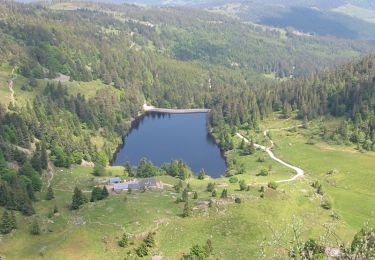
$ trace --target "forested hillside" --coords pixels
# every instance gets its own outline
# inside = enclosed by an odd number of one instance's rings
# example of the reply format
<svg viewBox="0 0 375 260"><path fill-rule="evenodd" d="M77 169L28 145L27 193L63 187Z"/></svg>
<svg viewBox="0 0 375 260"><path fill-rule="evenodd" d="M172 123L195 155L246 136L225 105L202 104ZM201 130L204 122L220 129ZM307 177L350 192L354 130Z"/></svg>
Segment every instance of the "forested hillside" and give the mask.
<svg viewBox="0 0 375 260"><path fill-rule="evenodd" d="M192 9L188 12L184 9L174 8L147 8L131 6L115 6L84 3L65 3L42 6L2 2L0 6L0 55L3 68L13 68L22 80L15 102L4 102L1 109L0 143L3 157L17 165L9 173L17 179L12 185L5 173L2 178L6 187L24 186L30 200L34 198L27 183L37 182L37 177L31 169L41 173L46 166L33 165L24 150L39 156L38 149L48 150L50 159L57 167L66 167L86 161L108 161L123 134L127 132L131 120L138 115L145 100L159 107L205 107L213 109L210 115L210 126L222 133L221 144L225 148L226 125L256 129L260 121L274 111L282 111L287 118L292 111L298 113L299 118L308 120L321 116L331 115L345 119L343 124L331 140L356 143L368 151L374 149L374 56L367 57L362 61L324 72L314 71L370 52L373 48L370 44L326 38L302 36L242 23L226 17ZM88 96L83 88L84 82L100 86ZM70 81L58 82L51 80L62 74L70 77ZM38 185L33 185L33 191L38 191ZM8 206L22 210L21 206ZM271 79L264 74L274 74Z"/></svg>
<svg viewBox="0 0 375 260"><path fill-rule="evenodd" d="M370 259L373 255L374 229L364 229L356 235L351 246L347 244L366 220L373 225L374 194L371 189L374 183L373 170L375 143L375 64L374 45L369 42L312 36L290 29L280 29L249 23L222 15L195 9L174 7L147 7L64 1L33 4L23 4L11 1L0 1L0 211L2 215L0 222L0 258L19 259L47 257L53 259L94 259L115 258L136 259L140 257L161 256L167 259L233 259L248 259L287 257L319 259L335 250L343 257L359 255L359 259ZM212 180L202 169L196 177L185 162L177 160L158 167L151 161L143 158L137 167L130 164L116 167L109 165L114 153L136 118L142 115L144 104L165 108L209 108L207 127L213 139L209 145L219 145L227 163L226 175ZM148 177L160 187L153 191L146 186L120 194L109 186L108 176L137 179ZM323 1L310 1L324 5Z"/></svg>

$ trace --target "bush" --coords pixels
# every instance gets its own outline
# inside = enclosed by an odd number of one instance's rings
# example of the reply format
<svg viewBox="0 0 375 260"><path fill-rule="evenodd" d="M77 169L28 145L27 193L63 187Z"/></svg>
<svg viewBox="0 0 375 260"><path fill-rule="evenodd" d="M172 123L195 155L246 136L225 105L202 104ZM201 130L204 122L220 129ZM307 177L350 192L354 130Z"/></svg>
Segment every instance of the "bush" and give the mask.
<svg viewBox="0 0 375 260"><path fill-rule="evenodd" d="M229 182L233 184L238 182L238 178L233 176L234 177L230 177L229 180Z"/></svg>
<svg viewBox="0 0 375 260"><path fill-rule="evenodd" d="M139 257L143 257L148 255L149 254L149 250L146 244L144 243L143 243L136 249L136 253Z"/></svg>
<svg viewBox="0 0 375 260"><path fill-rule="evenodd" d="M121 240L119 242L118 240L118 245L121 247L126 247L128 245L129 241L128 234L124 233Z"/></svg>
<svg viewBox="0 0 375 260"><path fill-rule="evenodd" d="M241 180L239 184L241 192L242 191L243 191L247 190L248 186L245 182L244 180Z"/></svg>
<svg viewBox="0 0 375 260"><path fill-rule="evenodd" d="M241 198L237 198L239 197L235 198L235 203L240 204L241 204L242 200L241 202Z"/></svg>
<svg viewBox="0 0 375 260"><path fill-rule="evenodd" d="M276 182L272 181L268 183L268 187L275 190L278 188L278 184Z"/></svg>
<svg viewBox="0 0 375 260"><path fill-rule="evenodd" d="M215 183L208 183L206 190L208 192L213 192L213 191L215 188Z"/></svg>
<svg viewBox="0 0 375 260"><path fill-rule="evenodd" d="M30 234L35 235L40 235L41 231L40 230L39 224L38 224L37 220L34 220L31 225L30 230Z"/></svg>
<svg viewBox="0 0 375 260"><path fill-rule="evenodd" d="M324 200L321 205L321 207L327 210L333 209L332 208L332 202L328 199L324 199Z"/></svg>

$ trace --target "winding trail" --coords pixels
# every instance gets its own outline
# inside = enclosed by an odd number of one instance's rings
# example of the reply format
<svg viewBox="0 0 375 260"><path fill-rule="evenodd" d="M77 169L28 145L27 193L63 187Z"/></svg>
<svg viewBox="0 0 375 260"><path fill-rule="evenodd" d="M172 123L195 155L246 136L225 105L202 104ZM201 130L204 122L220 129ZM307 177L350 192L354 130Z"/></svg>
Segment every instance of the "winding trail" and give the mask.
<svg viewBox="0 0 375 260"><path fill-rule="evenodd" d="M10 97L12 106L14 107L15 105L15 96L14 98L15 94L13 86L15 84L13 83L16 78L15 74L14 76L15 67L14 67L11 72L11 77L8 84L9 89L11 93Z"/></svg>
<svg viewBox="0 0 375 260"><path fill-rule="evenodd" d="M294 181L304 175L304 170L302 170L302 169L292 165L280 159L275 156L271 149L273 148L274 144L272 140L270 140L271 144L271 146L270 147L266 147L262 145L258 144L254 144L255 147L264 150L270 157L270 158L287 167L293 169L296 173L297 174L292 177L293 178L281 180L276 181L276 183L285 183ZM249 140L239 133L236 133L237 136L242 139L247 143L250 143ZM264 134L266 137L269 130L265 130L264 133Z"/></svg>

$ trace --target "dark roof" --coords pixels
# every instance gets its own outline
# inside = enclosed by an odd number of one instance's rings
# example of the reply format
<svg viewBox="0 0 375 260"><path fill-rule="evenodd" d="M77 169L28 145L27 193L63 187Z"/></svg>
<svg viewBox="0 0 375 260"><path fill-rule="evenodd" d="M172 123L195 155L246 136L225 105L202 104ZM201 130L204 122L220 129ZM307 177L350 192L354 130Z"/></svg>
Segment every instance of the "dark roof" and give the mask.
<svg viewBox="0 0 375 260"><path fill-rule="evenodd" d="M121 178L119 177L111 177L110 179L109 177L109 182L112 184L117 183L121 183Z"/></svg>

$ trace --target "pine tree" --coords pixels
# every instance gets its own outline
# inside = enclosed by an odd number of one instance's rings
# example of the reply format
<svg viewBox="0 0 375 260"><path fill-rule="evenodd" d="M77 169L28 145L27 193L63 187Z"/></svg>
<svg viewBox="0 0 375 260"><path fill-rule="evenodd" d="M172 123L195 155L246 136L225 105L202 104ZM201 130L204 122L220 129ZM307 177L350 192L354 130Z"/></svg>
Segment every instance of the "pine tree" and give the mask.
<svg viewBox="0 0 375 260"><path fill-rule="evenodd" d="M188 192L186 188L185 188L182 194L182 200L183 202L187 202L188 200Z"/></svg>
<svg viewBox="0 0 375 260"><path fill-rule="evenodd" d="M223 189L221 196L221 198L227 198L227 189Z"/></svg>
<svg viewBox="0 0 375 260"><path fill-rule="evenodd" d="M34 220L31 225L30 228L30 233L33 235L39 235L41 231L40 230L39 224L37 220Z"/></svg>
<svg viewBox="0 0 375 260"><path fill-rule="evenodd" d="M3 215L1 221L2 219L0 226L0 232L3 234L7 234L11 232L13 228L13 226L11 216L10 217L8 211L4 211Z"/></svg>
<svg viewBox="0 0 375 260"><path fill-rule="evenodd" d="M5 159L2 151L0 149L0 175L2 175L7 171L8 167L7 163Z"/></svg>
<svg viewBox="0 0 375 260"><path fill-rule="evenodd" d="M53 190L51 186L49 186L47 192L46 196L46 200L50 200L54 199L54 194Z"/></svg>
<svg viewBox="0 0 375 260"><path fill-rule="evenodd" d="M47 152L45 143L43 142L41 146L41 153L40 157L41 165L42 169L46 170L48 167L48 154Z"/></svg>
<svg viewBox="0 0 375 260"><path fill-rule="evenodd" d="M201 170L198 175L198 179L200 180L204 180L206 175L205 171L203 170L205 169L201 169Z"/></svg>
<svg viewBox="0 0 375 260"><path fill-rule="evenodd" d="M154 234L152 233L148 233L148 234L144 240L144 244L145 243L147 247L154 247L155 243Z"/></svg>
<svg viewBox="0 0 375 260"><path fill-rule="evenodd" d="M72 203L71 207L74 211L75 210L79 209L80 206L84 204L84 200L83 195L81 190L76 187L75 188L74 193L72 199Z"/></svg>
<svg viewBox="0 0 375 260"><path fill-rule="evenodd" d="M31 163L33 168L38 172L40 173L42 172L41 155L41 147L39 143L36 143L36 149L31 159Z"/></svg>
<svg viewBox="0 0 375 260"><path fill-rule="evenodd" d="M124 233L121 240L119 242L118 240L118 244L120 247L124 247L128 246L129 240L128 234L126 233Z"/></svg>
<svg viewBox="0 0 375 260"><path fill-rule="evenodd" d="M139 257L143 257L148 255L149 254L149 250L146 244L144 243L143 243L136 249L136 253Z"/></svg>
<svg viewBox="0 0 375 260"><path fill-rule="evenodd" d="M106 187L107 186L103 186L102 193L103 198L107 198L109 195L108 191Z"/></svg>
<svg viewBox="0 0 375 260"><path fill-rule="evenodd" d="M16 217L14 211L11 211L11 219L12 229L17 229L17 224Z"/></svg>
<svg viewBox="0 0 375 260"><path fill-rule="evenodd" d="M183 218L190 216L191 214L191 208L188 202L186 202L184 206L183 213L182 212L182 217L185 217Z"/></svg>
<svg viewBox="0 0 375 260"><path fill-rule="evenodd" d="M197 192L194 192L193 199L198 199L198 195Z"/></svg>

